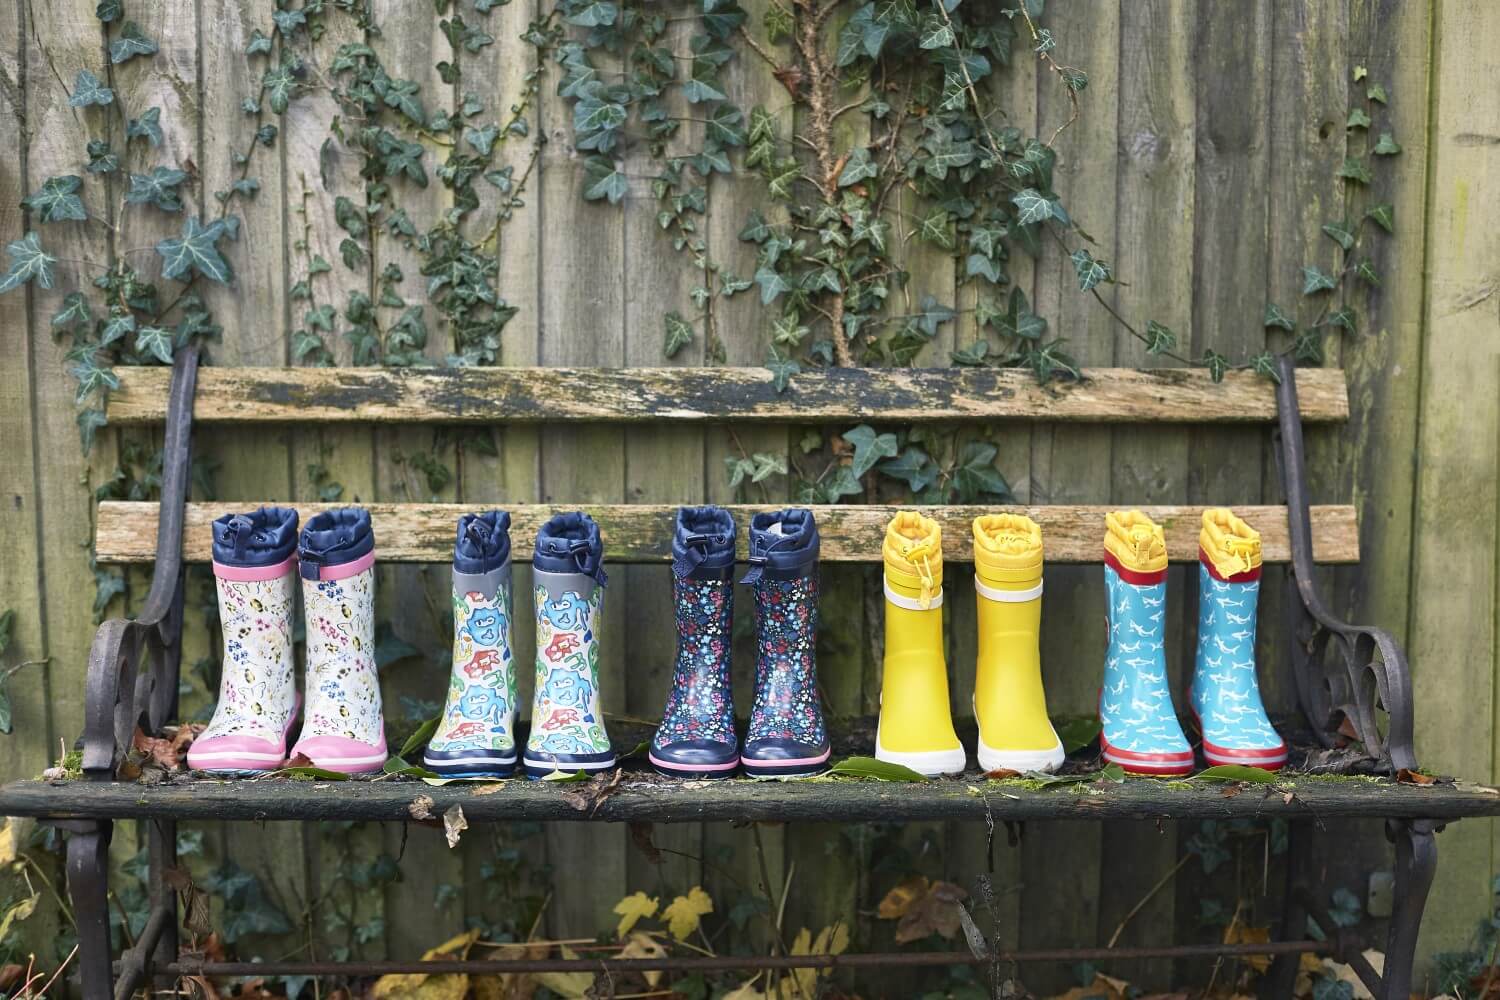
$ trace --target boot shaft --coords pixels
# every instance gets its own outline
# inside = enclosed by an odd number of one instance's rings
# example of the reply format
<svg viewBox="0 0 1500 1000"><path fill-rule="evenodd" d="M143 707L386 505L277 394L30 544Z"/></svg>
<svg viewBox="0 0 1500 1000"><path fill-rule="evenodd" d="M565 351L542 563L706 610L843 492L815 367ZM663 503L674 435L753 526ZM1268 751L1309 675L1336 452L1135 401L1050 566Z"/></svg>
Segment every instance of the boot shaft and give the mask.
<svg viewBox="0 0 1500 1000"><path fill-rule="evenodd" d="M358 507L322 512L309 520L301 535L298 555L306 619L307 680L303 741L316 736L335 736L384 748L381 696L374 656L374 535L368 512Z"/></svg>
<svg viewBox="0 0 1500 1000"><path fill-rule="evenodd" d="M457 743L512 745L511 730L517 708L517 679L512 650L513 606L508 514L494 511L479 515L465 515L460 519L453 563L451 597L453 605L454 633L452 668L443 718L444 722L434 743L441 749Z"/></svg>
<svg viewBox="0 0 1500 1000"><path fill-rule="evenodd" d="M817 686L815 650L818 620L818 571L819 535L811 510L791 508L758 514L752 519L749 549L750 568L742 582L753 583L757 636L756 689L746 741L746 757L757 753L759 741L784 741L810 747L826 744L826 733Z"/></svg>

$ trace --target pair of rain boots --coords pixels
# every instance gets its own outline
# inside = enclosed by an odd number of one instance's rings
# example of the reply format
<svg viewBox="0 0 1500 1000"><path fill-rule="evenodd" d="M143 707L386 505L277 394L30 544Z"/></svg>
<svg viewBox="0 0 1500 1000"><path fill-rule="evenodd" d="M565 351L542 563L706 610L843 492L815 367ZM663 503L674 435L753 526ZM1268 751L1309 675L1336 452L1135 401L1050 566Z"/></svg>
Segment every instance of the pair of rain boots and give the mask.
<svg viewBox="0 0 1500 1000"><path fill-rule="evenodd" d="M188 762L193 769L225 774L259 773L281 767L288 758L287 744L299 715L292 628L297 578L301 577L306 629L306 702L300 735L289 753L324 769L346 773L379 771L387 759L380 689L374 659L374 536L367 510L350 507L316 514L299 533L296 510L265 506L250 513L227 515L213 522L213 566L225 649L218 701L212 719L189 749Z"/></svg>
<svg viewBox="0 0 1500 1000"><path fill-rule="evenodd" d="M1101 745L1105 759L1132 773L1174 776L1192 772L1195 755L1179 723L1168 686L1163 636L1166 607L1167 552L1162 528L1137 510L1106 515L1105 577L1108 600L1108 649L1100 701ZM1205 510L1199 540L1199 609L1196 654L1189 701L1202 736L1203 754L1209 765L1237 764L1277 770L1286 762L1287 748L1268 720L1258 689L1255 655L1256 613L1262 562L1260 534L1228 509Z"/></svg>
<svg viewBox="0 0 1500 1000"><path fill-rule="evenodd" d="M532 565L536 618L535 688L531 731L523 754L518 750L514 730L519 698L512 640L513 608L509 513L494 511L463 516L459 521L454 555L452 593L454 624L453 665L442 715L424 754L424 767L446 777L499 778L512 776L519 760L529 778L544 778L555 773L597 772L615 767L617 760L605 728L599 686L599 632L605 576L602 541L597 524L584 513L560 514L545 523L538 534Z"/></svg>
<svg viewBox="0 0 1500 1000"><path fill-rule="evenodd" d="M692 778L730 777L738 768L751 777L786 778L813 775L825 769L831 752L817 688L815 653L817 618L819 536L812 511L798 508L759 513L751 520L748 571L741 582L752 585L756 612L756 675L754 700L743 749L736 736L732 691L731 660L736 523L721 506L680 508L672 540L674 599L679 641L673 679L663 721L651 740L648 759L659 773Z"/></svg>
<svg viewBox="0 0 1500 1000"><path fill-rule="evenodd" d="M977 755L982 770L1053 771L1064 761L1065 751L1048 717L1039 658L1043 556L1041 528L1025 515L1000 514L978 517L972 524L976 577L978 643L973 707L979 728ZM876 759L901 764L928 777L963 772L968 760L952 724L943 640L942 546L940 525L916 512L900 512L889 524L883 546L885 609L885 646L880 717L876 743Z"/></svg>

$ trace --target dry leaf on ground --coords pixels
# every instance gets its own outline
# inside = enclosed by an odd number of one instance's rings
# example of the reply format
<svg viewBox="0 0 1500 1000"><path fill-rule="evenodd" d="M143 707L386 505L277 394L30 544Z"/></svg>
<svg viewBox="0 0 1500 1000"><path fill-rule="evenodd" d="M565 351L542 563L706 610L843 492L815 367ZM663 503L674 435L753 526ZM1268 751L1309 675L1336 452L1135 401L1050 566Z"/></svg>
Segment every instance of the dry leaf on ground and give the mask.
<svg viewBox="0 0 1500 1000"><path fill-rule="evenodd" d="M450 849L455 848L460 841L462 831L469 827L460 805L456 804L443 813L443 825L447 844Z"/></svg>
<svg viewBox="0 0 1500 1000"><path fill-rule="evenodd" d="M435 803L431 796L423 794L416 797L408 806L408 812L415 820L427 820L433 818L431 810Z"/></svg>

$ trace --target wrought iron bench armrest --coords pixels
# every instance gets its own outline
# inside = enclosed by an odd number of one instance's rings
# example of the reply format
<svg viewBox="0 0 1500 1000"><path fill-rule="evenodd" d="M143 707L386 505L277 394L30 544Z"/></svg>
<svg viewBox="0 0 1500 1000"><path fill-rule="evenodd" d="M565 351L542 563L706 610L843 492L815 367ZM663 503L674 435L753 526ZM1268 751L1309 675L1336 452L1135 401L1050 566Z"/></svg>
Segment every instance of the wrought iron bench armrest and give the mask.
<svg viewBox="0 0 1500 1000"><path fill-rule="evenodd" d="M144 714L148 731L157 732L176 712L183 601L182 537L189 481L192 409L199 355L195 346L179 350L173 366L163 457L163 473L156 558L151 586L144 605L135 619L110 619L98 627L91 649L85 685L85 715L82 768L89 780L111 780L132 743L135 728Z"/></svg>
<svg viewBox="0 0 1500 1000"><path fill-rule="evenodd" d="M1366 750L1381 768L1393 771L1417 768L1413 742L1414 718L1410 672L1403 649L1389 632L1378 627L1347 624L1330 612L1315 588L1312 537L1304 462L1305 454L1292 359L1282 358L1277 392L1279 439L1277 456L1287 503L1292 556L1291 573L1295 586L1288 595L1291 615L1294 671L1301 706L1316 735L1325 745L1332 746L1344 718L1350 722ZM1388 718L1387 731L1382 735L1376 711L1383 708Z"/></svg>

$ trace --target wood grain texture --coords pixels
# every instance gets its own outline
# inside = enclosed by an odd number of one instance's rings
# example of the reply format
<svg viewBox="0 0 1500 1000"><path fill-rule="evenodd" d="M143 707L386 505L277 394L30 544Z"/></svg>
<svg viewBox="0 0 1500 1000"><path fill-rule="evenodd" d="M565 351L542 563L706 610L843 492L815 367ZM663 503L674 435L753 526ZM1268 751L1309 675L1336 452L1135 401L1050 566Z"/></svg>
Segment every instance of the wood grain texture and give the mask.
<svg viewBox="0 0 1500 1000"><path fill-rule="evenodd" d="M1500 7L1485 0L1450 0L1440 6L1434 26L1438 36L1429 149L1430 168L1426 258L1428 275L1418 437L1410 640L1415 705L1418 709L1417 754L1426 766L1457 769L1482 777L1493 773L1496 724L1495 678L1500 636L1495 616L1500 585L1497 571L1500 439L1500 342L1496 330L1500 228L1495 222L1500 190L1500 102L1477 99L1465 80L1500 74ZM1423 951L1462 948L1473 928L1460 914L1484 911L1491 904L1487 877L1494 869L1493 833L1478 823L1445 836L1444 859L1433 889L1445 912L1424 923Z"/></svg>
<svg viewBox="0 0 1500 1000"><path fill-rule="evenodd" d="M1031 374L1017 369L837 369L795 376L784 393L776 393L770 372L761 368L508 368L414 369L350 368L209 368L200 371L193 417L198 422L538 423L671 421L675 422L872 420L890 422L1010 419L1104 423L1268 423L1276 418L1272 384L1251 373L1231 372L1217 386L1202 369L1085 369L1085 381L1039 384ZM110 397L109 421L123 425L164 421L168 371L149 368L121 368L121 388ZM1340 371L1304 368L1298 372L1299 399L1305 422L1346 420L1349 405Z"/></svg>
<svg viewBox="0 0 1500 1000"><path fill-rule="evenodd" d="M586 511L600 523L608 562L644 563L668 561L675 505L585 503L580 505L503 505L512 515L511 533L517 561L524 561L541 524L555 513L577 509ZM1104 506L1059 504L1042 506L933 506L922 510L944 524L944 560L972 563L968 522L983 513L1023 512L1041 524L1048 563L1098 563L1102 558ZM369 503L380 561L398 563L445 562L451 559L453 524L470 508L461 504L431 503ZM885 526L900 506L849 505L811 507L818 521L823 562L878 562ZM158 503L107 500L99 505L98 557L102 563L138 563L153 560ZM1315 561L1322 563L1358 562L1357 525L1352 507L1331 505L1312 508ZM1140 508L1164 527L1169 555L1173 561L1196 561L1202 506L1145 506ZM215 517L260 505L256 502L187 504L184 557L196 563L210 558L210 524ZM1282 563L1289 560L1284 507L1242 506L1234 509L1261 532L1265 562ZM745 558L748 520L765 505L729 505L740 527L738 541L741 559ZM304 518L341 504L305 503L296 505Z"/></svg>
<svg viewBox="0 0 1500 1000"><path fill-rule="evenodd" d="M627 770L617 790L592 808L578 809L563 797L582 785L511 779L497 791L463 784L432 787L415 780L327 782L293 780L282 777L243 780L183 779L155 785L120 782L16 782L0 788L0 809L9 815L67 818L102 817L270 820L308 819L412 822L408 807L420 794L433 798L435 815L458 803L470 823L527 820L566 821L585 829L619 821L648 820L667 823L710 821L840 822L863 821L891 822L927 819L1009 820L1194 819L1349 817L1421 817L1438 819L1500 815L1500 791L1483 785L1412 786L1377 780L1298 781L1289 799L1281 789L1247 790L1227 798L1218 782L1190 785L1139 778L1113 784L1031 791L1017 782L990 782L979 775L913 784L824 779L765 783L747 778L695 783Z"/></svg>

